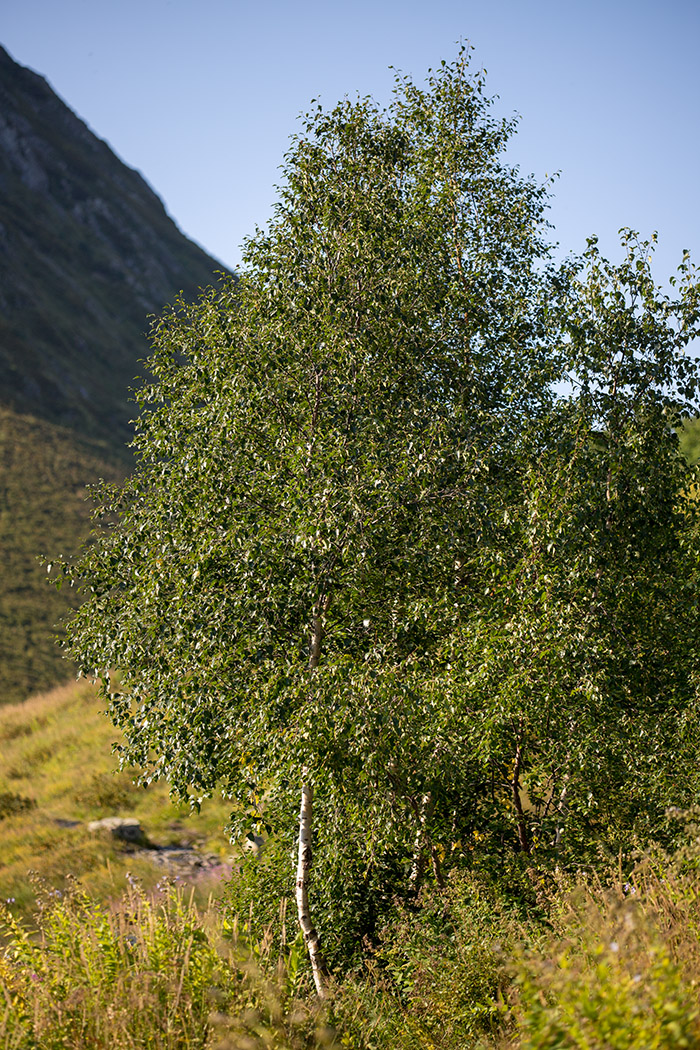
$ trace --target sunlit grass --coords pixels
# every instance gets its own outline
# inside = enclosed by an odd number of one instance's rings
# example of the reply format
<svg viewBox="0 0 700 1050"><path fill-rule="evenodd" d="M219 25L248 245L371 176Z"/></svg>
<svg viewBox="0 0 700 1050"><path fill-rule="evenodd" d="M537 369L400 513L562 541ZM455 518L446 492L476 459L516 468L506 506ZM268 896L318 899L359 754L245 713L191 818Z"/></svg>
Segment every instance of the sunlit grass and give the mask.
<svg viewBox="0 0 700 1050"><path fill-rule="evenodd" d="M85 681L63 686L19 704L0 707L0 795L33 801L37 804L0 819L0 899L14 899L17 910L31 909L33 898L28 872L33 869L59 888L70 874L98 896L107 897L124 890L126 871L137 873L146 885L155 884L163 872L148 861L129 854L107 835L89 833L86 822L109 816L137 817L151 841L161 845L191 844L225 858L232 849L223 831L231 806L222 799L205 800L200 815L172 803L164 782L147 788L136 786L128 772L117 772L117 757L111 749L119 736L102 710L95 689Z"/></svg>

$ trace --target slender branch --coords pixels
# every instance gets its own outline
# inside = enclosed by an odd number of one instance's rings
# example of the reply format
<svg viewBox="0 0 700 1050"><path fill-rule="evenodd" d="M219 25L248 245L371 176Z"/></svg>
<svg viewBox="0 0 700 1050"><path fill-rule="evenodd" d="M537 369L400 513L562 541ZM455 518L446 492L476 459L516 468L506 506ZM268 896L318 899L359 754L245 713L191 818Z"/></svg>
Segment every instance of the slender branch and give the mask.
<svg viewBox="0 0 700 1050"><path fill-rule="evenodd" d="M520 792L519 780L522 766L522 757L523 753L522 742L523 741L519 740L516 751L514 769L511 784L513 801L517 817L517 822L518 838L521 851L529 856L530 850L530 846Z"/></svg>

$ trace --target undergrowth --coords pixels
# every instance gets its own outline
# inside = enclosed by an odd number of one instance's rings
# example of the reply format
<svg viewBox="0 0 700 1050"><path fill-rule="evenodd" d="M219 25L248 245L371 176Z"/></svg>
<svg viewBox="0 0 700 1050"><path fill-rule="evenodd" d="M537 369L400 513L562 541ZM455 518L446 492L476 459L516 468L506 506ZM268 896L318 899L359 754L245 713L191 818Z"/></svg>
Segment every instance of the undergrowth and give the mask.
<svg viewBox="0 0 700 1050"><path fill-rule="evenodd" d="M326 1002L316 1000L300 936L291 935L280 950L272 933L253 939L247 923L231 916L221 902L199 909L192 896L164 881L149 895L134 882L119 902L98 902L73 881L63 893L41 886L35 929L17 920L6 905L1 915L6 948L0 964L0 1045L8 1050L131 1050L137 1048L204 1050L319 1050L324 1047L376 1050L700 1050L700 875L695 857L683 852L674 857L640 863L631 875L553 877L547 891L547 905L536 918L464 875L442 890L430 889L415 906L399 908L375 944L366 946L364 967L334 978Z"/></svg>

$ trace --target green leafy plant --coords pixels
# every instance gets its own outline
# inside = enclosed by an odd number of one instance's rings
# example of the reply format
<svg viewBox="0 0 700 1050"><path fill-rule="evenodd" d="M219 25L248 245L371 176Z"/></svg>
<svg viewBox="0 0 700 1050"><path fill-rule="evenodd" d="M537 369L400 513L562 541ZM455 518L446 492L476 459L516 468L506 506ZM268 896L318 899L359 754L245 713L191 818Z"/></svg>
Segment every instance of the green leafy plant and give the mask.
<svg viewBox="0 0 700 1050"><path fill-rule="evenodd" d="M5 791L0 793L0 820L4 819L5 817L26 811L36 807L36 801L31 798L22 796L15 793Z"/></svg>
<svg viewBox="0 0 700 1050"><path fill-rule="evenodd" d="M7 1048L55 1050L69 1046L78 1050L130 1050L147 1046L157 1050L273 1046L288 1050L337 1046L322 1014L297 999L283 965L265 975L260 965L266 945L247 942L237 929L212 910L203 917L188 896L164 882L155 897L144 894L135 882L123 900L108 905L95 900L73 882L64 893L40 885L38 936L15 920L7 907L0 907L0 922L5 947L0 962L0 1028Z"/></svg>
<svg viewBox="0 0 700 1050"><path fill-rule="evenodd" d="M697 947L697 872L683 872L682 855L643 864L622 886L578 885L573 895L561 897L562 911L555 923L556 933L541 939L537 946L519 952L517 979L518 1001L515 1011L521 1050L597 1050L604 1047L616 1050L677 1050L700 1047L700 1004L696 987L700 958Z"/></svg>

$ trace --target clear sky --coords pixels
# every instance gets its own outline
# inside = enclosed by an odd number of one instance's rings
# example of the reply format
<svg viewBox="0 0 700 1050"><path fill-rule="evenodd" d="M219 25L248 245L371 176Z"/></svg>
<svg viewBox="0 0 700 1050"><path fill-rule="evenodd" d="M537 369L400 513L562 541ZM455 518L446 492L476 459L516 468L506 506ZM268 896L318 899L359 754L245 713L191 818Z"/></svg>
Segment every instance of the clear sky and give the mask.
<svg viewBox="0 0 700 1050"><path fill-rule="evenodd" d="M460 38L475 45L475 62L487 69L489 93L499 94L499 112L522 115L521 125L510 152L511 160L539 177L560 171L550 216L563 251L584 249L586 236L597 232L605 252L616 257L619 226L659 232L658 278L674 270L686 246L700 263L700 2L696 0L433 0L358 0L344 4L314 0L25 0L1 0L0 41L17 61L45 75L58 94L131 166L141 170L180 227L229 268L238 264L240 242L269 217L282 157L299 116L316 96L329 106L345 95L370 94L381 101L388 99L393 81L392 65L421 80L429 67L455 55Z"/></svg>

